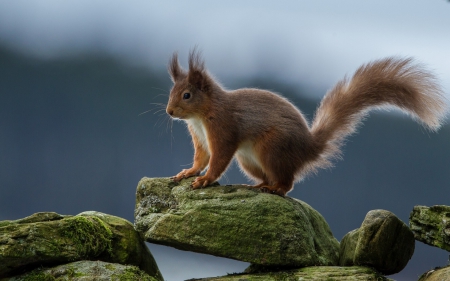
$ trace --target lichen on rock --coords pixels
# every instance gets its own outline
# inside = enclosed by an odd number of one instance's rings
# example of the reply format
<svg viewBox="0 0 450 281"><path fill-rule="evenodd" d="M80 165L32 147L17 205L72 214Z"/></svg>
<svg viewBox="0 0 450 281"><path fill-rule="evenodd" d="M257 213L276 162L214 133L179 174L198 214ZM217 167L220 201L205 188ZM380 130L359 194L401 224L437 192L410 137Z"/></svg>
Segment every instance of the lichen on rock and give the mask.
<svg viewBox="0 0 450 281"><path fill-rule="evenodd" d="M263 193L256 189L238 185L228 186L217 185L203 189L192 190L189 186L193 179L188 179L176 183L167 178L154 179L144 178L137 185L135 216L135 227L145 238L148 242L167 245L175 248L220 256L262 265L308 266L315 265L337 265L339 244L332 234L328 225L322 216L307 204L296 199Z"/></svg>
<svg viewBox="0 0 450 281"><path fill-rule="evenodd" d="M415 206L411 212L409 221L410 227L414 235L415 239L429 245L441 248L447 251L450 251L450 206L439 205L429 207L423 206Z"/></svg>

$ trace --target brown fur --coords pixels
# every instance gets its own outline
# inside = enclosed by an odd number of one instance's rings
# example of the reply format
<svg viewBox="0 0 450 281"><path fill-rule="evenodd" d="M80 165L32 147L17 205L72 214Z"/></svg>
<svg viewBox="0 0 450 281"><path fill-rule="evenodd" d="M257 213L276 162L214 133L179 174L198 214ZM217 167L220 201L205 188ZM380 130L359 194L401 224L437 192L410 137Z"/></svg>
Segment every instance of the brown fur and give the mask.
<svg viewBox="0 0 450 281"><path fill-rule="evenodd" d="M231 91L224 90L207 72L199 54L194 50L189 55L189 71L184 70L179 66L177 55L173 55L169 65L169 72L174 83L166 110L172 117L186 121L191 134L195 150L193 167L182 171L172 178L175 182L187 177L197 176L208 166L205 175L197 177L192 184L193 188L204 187L214 182L221 176L235 155L243 172L250 178L260 183L254 186L283 196L292 189L294 181L301 179L310 173L332 165L332 160L341 156L340 148L346 137L354 132L369 109L386 105L396 106L411 115L432 130L437 130L441 124L447 108L442 92L433 75L408 59L387 58L361 66L350 80L342 79L323 99L310 128L302 113L286 99L269 91L247 88Z"/></svg>

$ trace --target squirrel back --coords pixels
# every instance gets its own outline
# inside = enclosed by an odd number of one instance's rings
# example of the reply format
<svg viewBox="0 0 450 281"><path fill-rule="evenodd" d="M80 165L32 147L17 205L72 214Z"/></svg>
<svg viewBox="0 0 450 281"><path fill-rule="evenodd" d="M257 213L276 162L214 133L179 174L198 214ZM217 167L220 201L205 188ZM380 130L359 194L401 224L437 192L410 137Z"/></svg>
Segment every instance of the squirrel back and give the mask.
<svg viewBox="0 0 450 281"><path fill-rule="evenodd" d="M175 53L169 65L169 72L174 83L166 110L172 117L186 121L193 140L195 150L193 167L182 171L172 178L176 181L192 176L196 176L208 166L208 170L205 175L197 177L192 184L193 188L205 187L219 178L235 156L244 174L260 183L254 186L268 192L284 195L292 189L294 181L302 179L308 174L332 165L333 160L341 156L341 147L346 137L354 132L370 109L386 106L394 106L404 111L433 131L441 125L447 109L447 105L441 89L433 75L411 59L388 58L372 62L360 67L350 79L344 79L325 95L310 126L300 111L286 99L270 91L244 88L232 91L225 90L206 70L198 52L194 51L190 52L188 72L182 69Z"/></svg>

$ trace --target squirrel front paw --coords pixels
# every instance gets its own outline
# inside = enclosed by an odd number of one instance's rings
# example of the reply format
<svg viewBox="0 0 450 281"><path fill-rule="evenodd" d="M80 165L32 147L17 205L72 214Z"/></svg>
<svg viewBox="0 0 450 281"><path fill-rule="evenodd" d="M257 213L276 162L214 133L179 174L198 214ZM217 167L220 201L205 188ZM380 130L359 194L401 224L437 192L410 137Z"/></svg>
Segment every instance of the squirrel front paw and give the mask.
<svg viewBox="0 0 450 281"><path fill-rule="evenodd" d="M176 182L178 182L182 180L183 179L188 178L193 176L197 176L201 173L200 172L192 169L183 169L182 171L177 174L177 175L170 178L172 180Z"/></svg>
<svg viewBox="0 0 450 281"><path fill-rule="evenodd" d="M194 189L202 188L207 186L213 182L215 181L210 179L206 176L207 175L198 177L192 182L191 187Z"/></svg>

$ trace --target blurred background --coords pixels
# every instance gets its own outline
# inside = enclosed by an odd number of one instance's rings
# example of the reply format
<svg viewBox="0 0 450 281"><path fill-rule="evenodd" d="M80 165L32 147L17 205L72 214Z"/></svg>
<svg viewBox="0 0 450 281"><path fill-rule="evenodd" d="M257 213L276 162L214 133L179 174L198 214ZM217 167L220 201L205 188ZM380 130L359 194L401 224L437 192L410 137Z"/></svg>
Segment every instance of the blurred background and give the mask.
<svg viewBox="0 0 450 281"><path fill-rule="evenodd" d="M142 177L164 177L174 175L191 164L193 152L189 135L182 122L170 122L164 111L171 84L166 69L167 62L174 50L179 52L181 64L186 66L188 51L197 45L202 51L208 68L227 88L254 87L269 89L285 95L311 119L322 96L340 79L353 73L361 63L388 56L414 57L436 73L440 79L447 97L450 98L450 3L444 0L426 1L358 1L354 0L328 1L90 1L28 0L24 1L0 1L0 220L15 220L36 212L49 211L74 215L86 210L95 210L133 220L136 185ZM414 205L450 204L450 125L446 125L437 133L430 132L397 111L372 112L356 135L350 137L344 149L344 160L336 163L336 167L298 183L289 195L307 202L324 216L338 240L361 224L367 212L374 209L390 210L406 223ZM163 246L148 244L166 280L179 280L220 275L243 271L247 263L177 250ZM404 271L390 277L397 280L416 280L425 271L448 264L448 252L417 242L415 254ZM248 183L233 163L221 180L221 184Z"/></svg>

